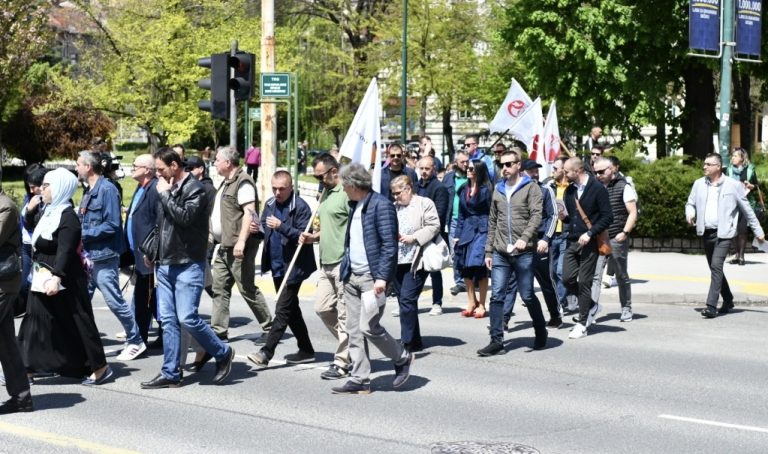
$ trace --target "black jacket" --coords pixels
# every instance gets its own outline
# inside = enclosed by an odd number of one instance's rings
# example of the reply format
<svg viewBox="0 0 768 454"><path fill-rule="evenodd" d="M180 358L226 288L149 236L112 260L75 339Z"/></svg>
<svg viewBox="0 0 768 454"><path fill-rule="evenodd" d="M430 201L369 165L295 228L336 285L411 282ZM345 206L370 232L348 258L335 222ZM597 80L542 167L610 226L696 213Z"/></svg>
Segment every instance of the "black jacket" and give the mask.
<svg viewBox="0 0 768 454"><path fill-rule="evenodd" d="M131 203L134 204L131 226L131 232L127 232L128 222L124 223L126 238L125 244L129 246L127 236L132 235L134 247L132 252L135 259L135 268L136 272L142 275L150 275L152 271L144 265L143 255L138 248L156 224L159 205L159 195L156 190L157 178L152 178L144 191L140 199ZM129 205L129 209L133 208Z"/></svg>
<svg viewBox="0 0 768 454"><path fill-rule="evenodd" d="M160 229L159 257L158 264L163 265L185 264L205 261L207 256L208 220L208 201L203 185L189 173L177 191L167 190L159 194L158 225Z"/></svg>
<svg viewBox="0 0 768 454"><path fill-rule="evenodd" d="M608 192L604 185L590 175L581 198L578 198L577 185L571 184L564 193L564 203L568 214L563 223L568 223L569 241L577 241L580 236L589 230L591 239L590 243L595 244L594 238L609 227L613 218ZM576 203L576 199L593 226L588 229L579 212Z"/></svg>
<svg viewBox="0 0 768 454"><path fill-rule="evenodd" d="M427 181L421 180L416 183L416 191L417 195L428 198L434 202L440 221L440 232L445 232L445 226L450 222L450 218L452 205L452 199L449 199L449 192L442 182L433 176Z"/></svg>

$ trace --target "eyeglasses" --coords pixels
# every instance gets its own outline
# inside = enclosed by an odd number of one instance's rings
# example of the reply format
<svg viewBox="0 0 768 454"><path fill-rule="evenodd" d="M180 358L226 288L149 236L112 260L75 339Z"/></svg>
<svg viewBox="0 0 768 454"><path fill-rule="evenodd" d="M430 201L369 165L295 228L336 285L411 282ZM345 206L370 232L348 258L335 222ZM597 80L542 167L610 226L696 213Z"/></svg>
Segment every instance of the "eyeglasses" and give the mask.
<svg viewBox="0 0 768 454"><path fill-rule="evenodd" d="M464 145L468 147L474 145L476 145L476 143L464 143Z"/></svg>
<svg viewBox="0 0 768 454"><path fill-rule="evenodd" d="M473 172L475 171L475 167L468 167L467 170L469 173L470 171Z"/></svg>
<svg viewBox="0 0 768 454"><path fill-rule="evenodd" d="M405 189L404 189L400 191L392 191L391 193L393 197L397 197L405 191Z"/></svg>
<svg viewBox="0 0 768 454"><path fill-rule="evenodd" d="M318 181L322 181L327 174L333 170L333 168L331 168L320 174L317 174L313 175Z"/></svg>
<svg viewBox="0 0 768 454"><path fill-rule="evenodd" d="M595 170L595 174L598 175L602 175L608 170L606 169L602 169L600 170Z"/></svg>
<svg viewBox="0 0 768 454"><path fill-rule="evenodd" d="M402 158L403 155L401 154L391 154L390 152L389 157L392 158Z"/></svg>
<svg viewBox="0 0 768 454"><path fill-rule="evenodd" d="M511 168L514 165L518 164L519 161L507 161L509 162L504 162L500 163L503 167L507 168Z"/></svg>
<svg viewBox="0 0 768 454"><path fill-rule="evenodd" d="M717 163L712 163L704 162L704 166L719 166L719 164Z"/></svg>
<svg viewBox="0 0 768 454"><path fill-rule="evenodd" d="M591 153L592 156L602 156L602 153Z"/></svg>

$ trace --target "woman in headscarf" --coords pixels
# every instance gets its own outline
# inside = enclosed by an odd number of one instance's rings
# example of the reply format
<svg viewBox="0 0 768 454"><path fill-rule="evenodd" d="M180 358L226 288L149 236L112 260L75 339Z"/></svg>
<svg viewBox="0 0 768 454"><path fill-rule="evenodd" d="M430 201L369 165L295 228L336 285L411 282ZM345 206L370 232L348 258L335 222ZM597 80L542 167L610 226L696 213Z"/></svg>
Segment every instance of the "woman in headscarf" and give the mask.
<svg viewBox="0 0 768 454"><path fill-rule="evenodd" d="M46 208L32 235L34 265L32 290L29 294L27 312L20 328L19 340L28 373L41 372L54 372L66 377L85 378L82 385L100 385L113 377L113 371L107 364L99 333L95 323L87 288L87 275L78 251L81 240L81 225L71 203L71 199L78 185L77 178L68 170L60 168L46 173L42 186L42 195ZM42 266L51 272L41 274L45 280L35 278L34 274Z"/></svg>

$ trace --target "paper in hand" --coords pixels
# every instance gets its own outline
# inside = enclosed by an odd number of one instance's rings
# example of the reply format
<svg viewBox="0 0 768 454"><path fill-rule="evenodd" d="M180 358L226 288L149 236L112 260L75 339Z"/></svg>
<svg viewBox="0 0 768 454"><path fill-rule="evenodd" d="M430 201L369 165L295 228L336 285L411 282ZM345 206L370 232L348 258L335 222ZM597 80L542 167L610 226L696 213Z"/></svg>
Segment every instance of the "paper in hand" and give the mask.
<svg viewBox="0 0 768 454"><path fill-rule="evenodd" d="M753 241L752 246L759 250L763 252L768 253L768 241L759 242L757 238L756 237Z"/></svg>

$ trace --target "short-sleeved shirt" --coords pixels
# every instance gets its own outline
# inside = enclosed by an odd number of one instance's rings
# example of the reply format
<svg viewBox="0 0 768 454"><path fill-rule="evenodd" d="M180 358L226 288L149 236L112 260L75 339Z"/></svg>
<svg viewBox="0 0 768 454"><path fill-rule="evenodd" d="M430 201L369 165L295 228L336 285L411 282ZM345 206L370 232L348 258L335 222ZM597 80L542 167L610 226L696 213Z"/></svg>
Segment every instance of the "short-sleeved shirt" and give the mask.
<svg viewBox="0 0 768 454"><path fill-rule="evenodd" d="M216 242L221 242L222 225L221 222L221 202L224 186L223 184L219 189L216 195L213 209L211 215L211 232ZM238 205L242 206L249 203L255 202L256 198L256 194L254 185L247 181L243 181L238 189L237 196Z"/></svg>
<svg viewBox="0 0 768 454"><path fill-rule="evenodd" d="M346 231L349 215L348 197L341 184L337 184L334 188L328 189L320 203L318 210L318 215L320 223L320 238L319 242L320 250L320 261L321 265L334 265L341 262L344 255L344 247Z"/></svg>

